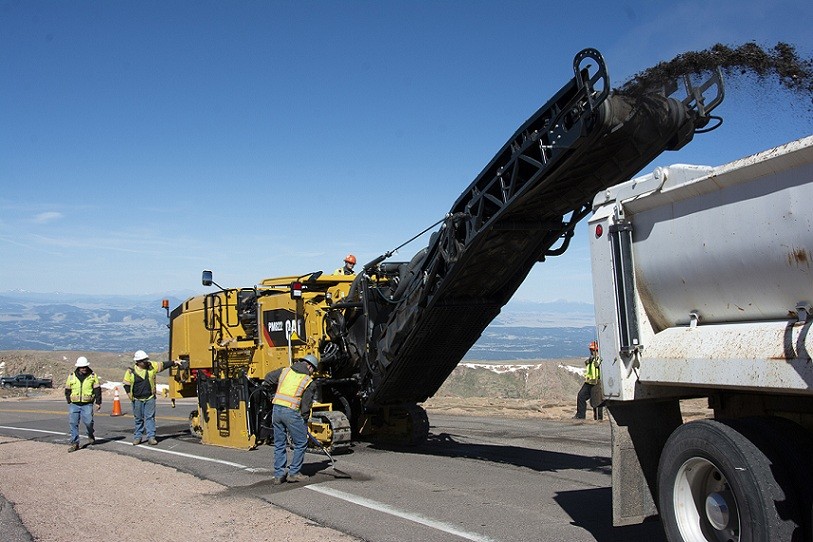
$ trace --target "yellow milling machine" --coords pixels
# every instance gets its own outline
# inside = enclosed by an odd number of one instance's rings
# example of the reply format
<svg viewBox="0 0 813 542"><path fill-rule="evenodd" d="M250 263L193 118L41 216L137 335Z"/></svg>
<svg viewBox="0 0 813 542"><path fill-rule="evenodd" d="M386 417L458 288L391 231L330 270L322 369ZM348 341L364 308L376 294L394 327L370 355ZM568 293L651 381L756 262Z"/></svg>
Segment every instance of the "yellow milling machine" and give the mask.
<svg viewBox="0 0 813 542"><path fill-rule="evenodd" d="M309 424L311 432L330 451L341 451L355 438L374 439L404 445L420 444L428 437L429 421L421 403L433 395L520 285L535 263L566 251L577 223L589 214L595 193L631 178L665 150L681 148L709 123L711 110L723 100L719 71L697 86L687 77L674 87L613 93L604 61L598 50L584 49L573 60L574 77L522 125L457 200L424 247L408 261L391 263L392 250L367 263L356 276L330 275L319 272L264 280L253 288L225 289L213 282L211 272L204 271L203 284L220 290L189 299L170 312L170 357L186 362L171 372L171 398L197 397L198 407L190 416L190 429L206 443L245 449L272 441L270 391L261 385L264 375L310 353L318 359L315 402Z"/></svg>
<svg viewBox="0 0 813 542"><path fill-rule="evenodd" d="M205 443L238 448L251 448L272 440L269 391L258 384L268 372L291 365L292 361L309 354L319 355L319 348L324 340L324 319L328 304L346 297L354 276L314 276L303 283L303 277L286 277L264 281L255 288L223 289L214 293L189 299L171 313L170 331L171 357L185 362L170 381L170 398L199 397L199 407L189 415L190 430ZM309 430L328 450L337 450L350 444L351 433L350 422L344 413L332 409L331 402L344 399L333 394L326 403L321 388L315 399ZM314 375L324 387L328 369L322 365ZM204 285L213 284L210 272L204 272Z"/></svg>

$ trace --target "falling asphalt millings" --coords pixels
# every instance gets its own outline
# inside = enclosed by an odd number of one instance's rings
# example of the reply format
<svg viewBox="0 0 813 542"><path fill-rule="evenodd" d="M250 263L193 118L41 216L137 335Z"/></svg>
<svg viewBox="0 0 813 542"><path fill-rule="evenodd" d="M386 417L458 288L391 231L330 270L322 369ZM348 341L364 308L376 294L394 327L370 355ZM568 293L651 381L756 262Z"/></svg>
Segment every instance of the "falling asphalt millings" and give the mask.
<svg viewBox="0 0 813 542"><path fill-rule="evenodd" d="M618 94L639 95L658 90L685 75L701 74L720 68L728 80L752 78L759 82L776 81L783 87L797 95L809 104L813 104L813 59L800 57L795 47L789 44L780 42L768 50L753 42L749 42L739 46L733 47L721 44L717 44L705 50L684 52L669 61L661 62L636 74L615 90Z"/></svg>

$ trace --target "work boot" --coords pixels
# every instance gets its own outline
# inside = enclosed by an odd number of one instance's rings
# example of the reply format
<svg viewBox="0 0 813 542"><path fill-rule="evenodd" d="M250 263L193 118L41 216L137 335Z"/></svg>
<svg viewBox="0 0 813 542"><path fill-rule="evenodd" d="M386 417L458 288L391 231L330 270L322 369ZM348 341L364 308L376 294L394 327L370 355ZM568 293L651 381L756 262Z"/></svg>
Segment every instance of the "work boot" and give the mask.
<svg viewBox="0 0 813 542"><path fill-rule="evenodd" d="M149 438L148 443L151 445L157 445L158 443L158 441L154 438Z"/></svg>
<svg viewBox="0 0 813 542"><path fill-rule="evenodd" d="M290 473L287 477L287 482L291 483L302 482L309 480L309 476L305 475L301 473L291 475Z"/></svg>
<svg viewBox="0 0 813 542"><path fill-rule="evenodd" d="M79 445L78 443L74 443L70 445L68 449L68 453L70 453L79 450Z"/></svg>
<svg viewBox="0 0 813 542"><path fill-rule="evenodd" d="M275 485L281 485L283 482L283 477L274 477L272 480L272 484Z"/></svg>
<svg viewBox="0 0 813 542"><path fill-rule="evenodd" d="M141 439L139 438L137 438L133 440L133 445L136 446L141 444Z"/></svg>

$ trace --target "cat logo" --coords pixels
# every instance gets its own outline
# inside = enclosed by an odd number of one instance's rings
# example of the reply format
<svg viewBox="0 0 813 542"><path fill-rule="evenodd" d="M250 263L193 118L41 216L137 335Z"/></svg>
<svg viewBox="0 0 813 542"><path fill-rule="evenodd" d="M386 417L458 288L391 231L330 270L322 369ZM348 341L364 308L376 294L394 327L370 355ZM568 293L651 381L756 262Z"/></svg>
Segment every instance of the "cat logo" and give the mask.
<svg viewBox="0 0 813 542"><path fill-rule="evenodd" d="M292 344L305 344L298 338L304 336L304 319L296 317L293 311L282 309L263 311L263 335L267 344L272 347L287 346L290 338Z"/></svg>

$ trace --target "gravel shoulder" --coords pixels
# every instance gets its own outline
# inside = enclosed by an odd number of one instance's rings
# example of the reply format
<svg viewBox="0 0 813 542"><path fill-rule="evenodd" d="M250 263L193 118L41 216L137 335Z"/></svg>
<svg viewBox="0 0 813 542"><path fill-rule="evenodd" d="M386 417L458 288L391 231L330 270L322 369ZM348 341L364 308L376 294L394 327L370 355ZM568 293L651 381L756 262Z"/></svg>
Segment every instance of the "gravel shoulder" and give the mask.
<svg viewBox="0 0 813 542"><path fill-rule="evenodd" d="M170 468L124 455L88 448L69 454L64 446L0 436L0 493L5 499L0 498L0 528L5 542L63 542L67 540L126 540L135 538L146 542L172 540L176 542L215 540L236 540L310 542L350 542L358 539L292 514L260 499L235 496L224 498L220 494L226 487ZM52 476L43 476L42 472L51 472ZM130 483L136 477L139 483Z"/></svg>

